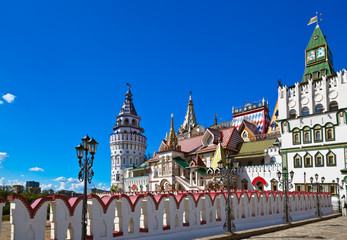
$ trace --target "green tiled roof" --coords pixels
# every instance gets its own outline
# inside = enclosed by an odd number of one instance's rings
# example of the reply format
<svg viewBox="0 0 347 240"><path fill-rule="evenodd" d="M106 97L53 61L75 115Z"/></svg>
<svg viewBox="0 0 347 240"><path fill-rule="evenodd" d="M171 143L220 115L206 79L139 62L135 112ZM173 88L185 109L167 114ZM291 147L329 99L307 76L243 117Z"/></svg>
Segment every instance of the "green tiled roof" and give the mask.
<svg viewBox="0 0 347 240"><path fill-rule="evenodd" d="M130 171L138 170L145 169L147 167L148 167L149 164L146 162L143 163L137 167L131 169Z"/></svg>
<svg viewBox="0 0 347 240"><path fill-rule="evenodd" d="M316 65L313 65L309 67L306 67L304 73L302 80L302 83L307 82L306 76L305 75L309 73L312 74L317 71L320 72L320 70L324 69L328 70L327 71L326 75L329 76L335 73L333 69L328 62L323 62Z"/></svg>
<svg viewBox="0 0 347 240"><path fill-rule="evenodd" d="M235 156L247 155L251 155L259 153L264 153L264 150L269 148L269 147L273 146L273 142L274 144L277 140L278 142L277 138L273 138L275 139L270 139L258 141L246 142L242 143L239 153Z"/></svg>
<svg viewBox="0 0 347 240"><path fill-rule="evenodd" d="M189 165L186 161L179 157L175 157L177 158L173 158L173 160L186 170L189 171L188 166L189 168Z"/></svg>
<svg viewBox="0 0 347 240"><path fill-rule="evenodd" d="M195 172L197 172L202 175L206 175L206 169L200 168L201 169L196 169Z"/></svg>
<svg viewBox="0 0 347 240"><path fill-rule="evenodd" d="M321 45L326 43L326 42L325 38L320 28L317 26L314 31L307 46L306 50L313 48L314 48Z"/></svg>
<svg viewBox="0 0 347 240"><path fill-rule="evenodd" d="M326 76L330 76L334 74L335 74L333 67L332 58L332 54L328 46L325 38L319 26L317 25L312 34L308 44L306 48L306 53L305 58L307 58L307 54L312 48L315 52L319 46L326 45L324 46L326 52L324 53L328 55L327 61L324 56L324 58L319 60L314 60L318 63L313 62L309 64L306 65L304 73L301 82L303 83L307 82L306 74L312 74L314 73L312 72L319 72L318 79L322 78L320 70L326 69ZM311 79L312 78L314 77L311 75ZM313 78L315 80L318 78Z"/></svg>

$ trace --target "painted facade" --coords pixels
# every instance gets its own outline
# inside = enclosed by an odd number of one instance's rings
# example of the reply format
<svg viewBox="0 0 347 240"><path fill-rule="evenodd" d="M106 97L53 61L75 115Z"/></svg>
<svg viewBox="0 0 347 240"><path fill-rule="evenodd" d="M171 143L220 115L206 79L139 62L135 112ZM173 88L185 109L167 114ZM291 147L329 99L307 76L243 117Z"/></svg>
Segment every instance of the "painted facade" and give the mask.
<svg viewBox="0 0 347 240"><path fill-rule="evenodd" d="M132 98L132 94L130 90L130 86L128 83L128 89L125 96L125 100L118 116L117 117L116 126L112 128L114 132L110 136L111 164L111 185L117 185L119 189L125 190L124 181L124 170L127 168L140 166L146 159L145 150L146 152L146 137L143 135L144 129L140 127L141 118L137 114Z"/></svg>
<svg viewBox="0 0 347 240"><path fill-rule="evenodd" d="M289 87L280 85L278 88L278 102L279 114L278 121L282 137L281 150L284 165L295 172L294 179L295 191L312 191L313 187L311 183L310 178L318 174L320 182L322 177L326 177L321 190L325 192L330 192L336 196L339 190L343 191L346 195L347 170L346 166L347 162L347 127L346 123L347 101L347 72L345 69L336 73L333 68L332 61L332 54L325 37L317 24L306 50L306 67L302 83L296 82L294 86ZM343 185L344 189L338 189L336 182L339 177L339 184Z"/></svg>

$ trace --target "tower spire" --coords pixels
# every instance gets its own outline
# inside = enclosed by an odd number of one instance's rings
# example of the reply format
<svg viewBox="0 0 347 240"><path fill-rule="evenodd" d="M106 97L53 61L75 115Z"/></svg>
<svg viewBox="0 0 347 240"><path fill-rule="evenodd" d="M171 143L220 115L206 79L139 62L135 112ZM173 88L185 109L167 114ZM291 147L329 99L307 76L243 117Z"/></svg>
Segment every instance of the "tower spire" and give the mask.
<svg viewBox="0 0 347 240"><path fill-rule="evenodd" d="M119 115L124 114L129 114L137 116L137 113L134 106L132 96L133 96L130 89L131 85L128 83L125 84L129 87L128 88L127 91L125 95L125 99L122 107L120 111Z"/></svg>
<svg viewBox="0 0 347 240"><path fill-rule="evenodd" d="M175 133L174 127L173 114L171 114L171 126L168 138L167 139L167 146L171 149L175 149L177 147L178 143L177 137Z"/></svg>
<svg viewBox="0 0 347 240"><path fill-rule="evenodd" d="M186 113L184 122L181 126L179 130L180 133L189 132L197 125L197 123L195 115L194 106L192 98L192 91L190 91L190 93L187 110Z"/></svg>

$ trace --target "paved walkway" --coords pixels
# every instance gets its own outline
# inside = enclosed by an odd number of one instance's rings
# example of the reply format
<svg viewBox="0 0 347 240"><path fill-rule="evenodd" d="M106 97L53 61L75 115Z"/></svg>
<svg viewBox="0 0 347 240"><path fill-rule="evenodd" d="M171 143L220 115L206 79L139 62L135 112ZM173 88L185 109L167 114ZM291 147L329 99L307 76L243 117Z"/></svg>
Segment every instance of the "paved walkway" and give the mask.
<svg viewBox="0 0 347 240"><path fill-rule="evenodd" d="M239 239L268 240L294 240L303 239L307 240L314 239L341 240L347 240L347 217L337 217L331 219L303 225L294 227L265 234L255 236L247 238L229 237L225 235L219 235L203 238L200 239ZM0 235L0 240L10 240L10 225L8 221L2 223L2 231ZM47 227L45 239L50 239L49 235L49 231ZM254 230L248 230L244 231L237 232L241 237L243 232L252 231L254 232ZM271 228L270 226L265 228Z"/></svg>
<svg viewBox="0 0 347 240"><path fill-rule="evenodd" d="M323 221L318 222L296 227L291 228L275 232L262 235L255 236L245 239L262 240L268 239L271 240L275 240L277 239L282 240L313 239L317 239L340 240L347 240L347 217L338 217L329 220Z"/></svg>

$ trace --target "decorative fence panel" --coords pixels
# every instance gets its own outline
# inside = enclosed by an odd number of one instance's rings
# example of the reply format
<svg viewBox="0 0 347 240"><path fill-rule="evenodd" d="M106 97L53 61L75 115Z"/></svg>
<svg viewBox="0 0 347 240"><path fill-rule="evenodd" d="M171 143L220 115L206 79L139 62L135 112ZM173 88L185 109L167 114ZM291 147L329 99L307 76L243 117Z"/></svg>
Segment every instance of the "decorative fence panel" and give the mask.
<svg viewBox="0 0 347 240"><path fill-rule="evenodd" d="M89 195L87 205L87 231L88 239L100 240L113 239L128 239L134 237L144 237L171 232L180 232L188 230L197 230L201 228L218 226L222 228L226 215L225 211L227 198L227 192L221 191L182 191L178 192L161 192L134 194L129 196L125 194L100 197L96 195ZM46 222L48 218L50 225L50 238L55 240L66 239L80 239L81 231L82 197L67 198L59 195L37 199L30 205L21 195L8 196L10 204L10 219L12 240L29 240L44 239ZM283 223L285 193L276 191L236 191L231 193L232 203L232 218L236 226L236 230L240 230ZM316 193L306 192L288 192L289 202L289 213L294 221L316 217L317 212ZM333 213L330 193L319 193L319 200L321 211L324 215ZM0 198L0 216L2 216L2 209L6 201Z"/></svg>

